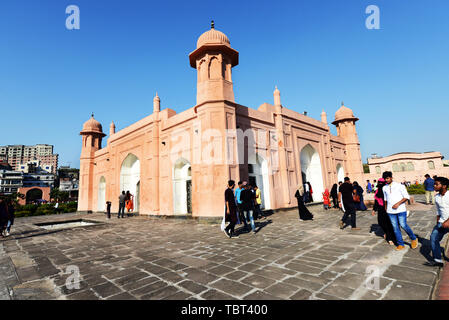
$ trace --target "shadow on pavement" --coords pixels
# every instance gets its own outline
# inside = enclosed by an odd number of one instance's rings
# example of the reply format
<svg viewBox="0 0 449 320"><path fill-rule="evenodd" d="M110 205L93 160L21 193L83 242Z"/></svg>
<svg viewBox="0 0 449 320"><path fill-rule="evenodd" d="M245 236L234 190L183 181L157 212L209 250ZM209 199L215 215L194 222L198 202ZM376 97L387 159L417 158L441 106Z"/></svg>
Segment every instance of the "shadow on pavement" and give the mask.
<svg viewBox="0 0 449 320"><path fill-rule="evenodd" d="M272 220L267 220L265 221L259 222L255 222L256 232L257 233L259 233L260 230L269 224L273 223L272 222ZM250 228L245 228L245 226L241 227L237 230L236 229L236 234L239 235L248 233L252 232L250 225L248 223L248 227Z"/></svg>
<svg viewBox="0 0 449 320"><path fill-rule="evenodd" d="M433 261L433 259L430 253L431 253L431 245L430 240L420 237L417 234L416 236L418 239L418 241L421 245L420 249L420 253L429 261Z"/></svg>

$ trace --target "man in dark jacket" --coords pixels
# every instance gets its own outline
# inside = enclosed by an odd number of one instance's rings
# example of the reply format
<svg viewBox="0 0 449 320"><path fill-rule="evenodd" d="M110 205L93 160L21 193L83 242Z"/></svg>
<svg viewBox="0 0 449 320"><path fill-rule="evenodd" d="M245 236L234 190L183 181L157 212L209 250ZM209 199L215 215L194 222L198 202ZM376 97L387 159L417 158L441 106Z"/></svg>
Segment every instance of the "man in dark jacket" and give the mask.
<svg viewBox="0 0 449 320"><path fill-rule="evenodd" d="M356 227L356 210L353 198L353 192L354 188L350 181L349 177L344 177L344 183L340 185L338 197L339 197L339 205L341 209L345 212L340 222L340 228L343 229L345 225L345 221L350 214L351 218L351 230L359 230L361 229Z"/></svg>
<svg viewBox="0 0 449 320"><path fill-rule="evenodd" d="M242 190L240 195L240 199L242 203L242 207L244 218L250 222L253 234L254 233L256 233L255 227L254 216L253 218L255 196L249 185L246 185L244 190Z"/></svg>
<svg viewBox="0 0 449 320"><path fill-rule="evenodd" d="M434 182L434 180L429 176L431 175L427 174L425 176L426 180L424 182L425 193L426 199L426 204L429 205L430 203L430 199L432 200L431 203L433 206L435 202Z"/></svg>

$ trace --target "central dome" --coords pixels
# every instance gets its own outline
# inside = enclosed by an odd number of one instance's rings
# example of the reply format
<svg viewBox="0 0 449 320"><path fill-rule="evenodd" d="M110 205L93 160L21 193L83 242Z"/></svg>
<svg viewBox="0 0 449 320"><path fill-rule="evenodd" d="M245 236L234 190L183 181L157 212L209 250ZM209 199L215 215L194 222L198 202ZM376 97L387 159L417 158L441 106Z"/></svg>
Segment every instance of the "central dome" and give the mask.
<svg viewBox="0 0 449 320"><path fill-rule="evenodd" d="M222 32L215 29L214 28L213 24L211 29L205 32L198 38L197 43L197 48L199 48L204 45L206 44L225 45L230 47L230 41L228 37Z"/></svg>

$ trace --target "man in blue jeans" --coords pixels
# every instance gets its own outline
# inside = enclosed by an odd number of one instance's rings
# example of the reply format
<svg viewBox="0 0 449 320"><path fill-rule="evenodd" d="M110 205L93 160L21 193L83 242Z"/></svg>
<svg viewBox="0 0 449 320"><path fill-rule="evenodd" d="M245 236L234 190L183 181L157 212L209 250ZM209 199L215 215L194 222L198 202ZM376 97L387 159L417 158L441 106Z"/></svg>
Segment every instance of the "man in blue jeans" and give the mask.
<svg viewBox="0 0 449 320"><path fill-rule="evenodd" d="M434 184L434 180L429 176L431 175L427 174L425 175L426 181L425 179L424 184L426 199L426 204L429 205L430 203L430 199L432 200L431 204L434 205L435 201Z"/></svg>
<svg viewBox="0 0 449 320"><path fill-rule="evenodd" d="M253 215L254 211L254 206L255 196L251 189L249 185L246 185L244 189L241 191L240 195L240 199L242 203L242 209L244 217L245 220L249 220L251 226L252 231L255 235L256 231L255 224Z"/></svg>
<svg viewBox="0 0 449 320"><path fill-rule="evenodd" d="M411 228L407 224L407 212L405 204L410 198L405 186L399 183L393 182L392 173L389 171L385 171L382 176L385 180L387 184L383 187L383 191L385 199L385 207L392 224L398 245L395 250L401 250L405 249L400 227L408 234L411 240L411 248L415 250L418 246L418 241Z"/></svg>
<svg viewBox="0 0 449 320"><path fill-rule="evenodd" d="M430 266L434 266L443 267L443 262L441 252L440 243L445 234L449 232L449 195L447 191L449 184L449 179L442 177L435 177L434 188L438 193L435 197L436 208L437 212L437 223L432 232L430 239L433 257L434 260L426 263L423 265Z"/></svg>
<svg viewBox="0 0 449 320"><path fill-rule="evenodd" d="M118 218L120 218L120 214L123 219L124 217L125 204L126 196L125 191L122 191L122 193L119 197L119 205Z"/></svg>

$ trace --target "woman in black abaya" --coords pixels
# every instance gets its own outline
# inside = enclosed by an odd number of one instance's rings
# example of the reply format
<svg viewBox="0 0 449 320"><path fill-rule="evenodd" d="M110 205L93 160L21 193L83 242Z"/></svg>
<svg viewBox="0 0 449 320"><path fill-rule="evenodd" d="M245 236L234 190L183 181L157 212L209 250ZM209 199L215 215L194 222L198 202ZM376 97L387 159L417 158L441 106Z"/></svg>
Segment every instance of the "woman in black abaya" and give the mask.
<svg viewBox="0 0 449 320"><path fill-rule="evenodd" d="M307 208L304 203L303 198L304 192L304 188L301 183L298 187L298 189L295 194L295 198L296 197L298 202L299 218L302 220L313 220L313 216Z"/></svg>

